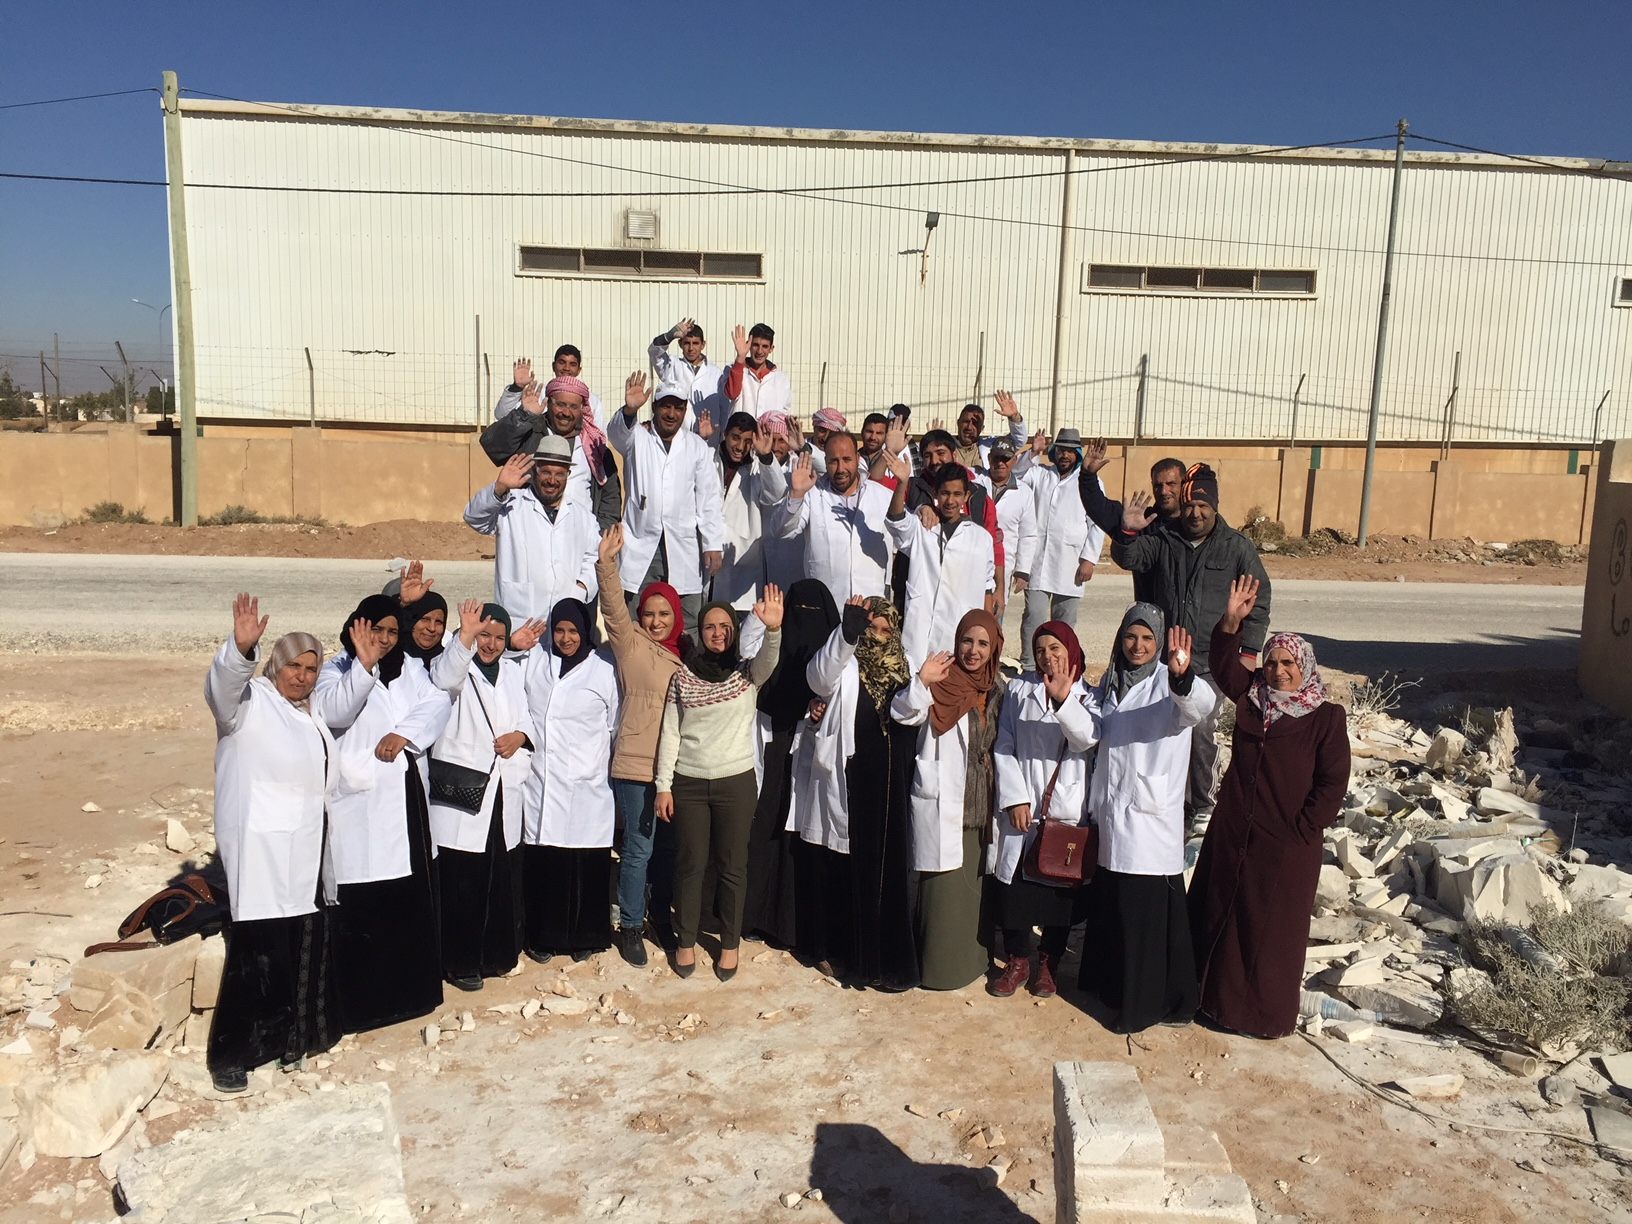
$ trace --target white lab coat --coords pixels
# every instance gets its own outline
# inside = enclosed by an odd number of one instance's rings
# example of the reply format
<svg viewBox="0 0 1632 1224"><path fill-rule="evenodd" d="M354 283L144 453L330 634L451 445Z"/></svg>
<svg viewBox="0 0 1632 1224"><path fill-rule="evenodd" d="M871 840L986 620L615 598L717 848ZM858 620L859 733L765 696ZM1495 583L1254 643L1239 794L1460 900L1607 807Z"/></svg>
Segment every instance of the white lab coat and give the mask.
<svg viewBox="0 0 1632 1224"><path fill-rule="evenodd" d="M829 703L821 723L803 722L795 752L794 808L797 832L803 841L843 854L849 853L848 818L848 764L855 751L855 724L860 684L855 645L845 641L841 624L806 666L806 680L816 697ZM887 779L877 779L879 786L887 786Z"/></svg>
<svg viewBox="0 0 1632 1224"><path fill-rule="evenodd" d="M774 461L765 465L760 479L768 502L761 515L761 547L765 562L766 583L778 585L784 592L796 581L805 576L805 546L803 532L786 538L777 534L780 509L786 498L791 471L790 461L778 462Z"/></svg>
<svg viewBox="0 0 1632 1224"><path fill-rule="evenodd" d="M592 603L599 589L595 574L600 534L592 509L563 497L553 522L532 488L524 487L500 497L491 484L475 493L463 514L467 524L480 533L495 536L495 602L505 608L516 625L529 618L548 616L557 601L568 597Z"/></svg>
<svg viewBox="0 0 1632 1224"><path fill-rule="evenodd" d="M319 717L281 697L269 678L254 676L262 652L246 660L230 636L213 660L206 678L205 697L216 723L214 828L217 845L225 872L232 918L241 921L297 916L315 912L320 873L325 864L325 804L338 776L339 762L333 738ZM328 893L332 896L332 870L322 870Z"/></svg>
<svg viewBox="0 0 1632 1224"><path fill-rule="evenodd" d="M1089 694L1080 678L1061 707L1055 711L1039 675L1033 671L1009 683L994 746L997 796L994 818L995 835L987 853L987 870L1006 884L1012 881L1028 840L1037 837L1043 798L1057 765L1059 771L1047 812L1049 820L1080 825L1088 818L1088 773L1086 750L1094 741L1095 723L1086 705ZM1007 809L1029 803L1033 820L1025 835L1014 827Z"/></svg>
<svg viewBox="0 0 1632 1224"><path fill-rule="evenodd" d="M701 594L703 587L701 552L722 551L725 537L721 483L713 451L697 434L680 429L666 447L654 430L632 423L630 417L619 411L608 428L609 443L625 457L624 544L619 568L625 591L639 591L661 540L666 546L667 580L681 596Z"/></svg>
<svg viewBox="0 0 1632 1224"><path fill-rule="evenodd" d="M1038 538L1034 491L1022 485L1007 491L995 500L998 523L1003 539L1007 575L1028 574L1034 562Z"/></svg>
<svg viewBox="0 0 1632 1224"><path fill-rule="evenodd" d="M715 430L709 440L716 448L723 437L726 422L730 414L730 402L723 392L725 373L705 357L695 370L681 355L670 351L668 346L654 343L649 346L648 355L659 387L669 383L682 389L688 400L688 410L682 429L695 432L701 417L708 416Z"/></svg>
<svg viewBox="0 0 1632 1224"><path fill-rule="evenodd" d="M569 439L572 450L572 461L563 499L581 507L593 517L595 510L593 474L579 436ZM495 409L495 419L501 419L522 405L522 391L506 389L501 395ZM595 422L604 428L606 423L602 402L599 397L591 393L587 407Z"/></svg>
<svg viewBox="0 0 1632 1224"><path fill-rule="evenodd" d="M963 865L963 829L968 743L968 718L979 717L972 712L942 735L935 735L929 716L933 700L927 686L915 674L911 682L902 688L891 701L889 714L898 724L920 727L909 801L912 834L913 870L939 872L957 869Z"/></svg>
<svg viewBox="0 0 1632 1224"><path fill-rule="evenodd" d="M620 702L615 666L607 649L598 649L563 677L560 658L542 644L526 654L524 665L526 698L534 726L538 730L525 797L523 838L527 844L567 848L611 847L614 827L614 805L609 773Z"/></svg>
<svg viewBox="0 0 1632 1224"><path fill-rule="evenodd" d="M761 596L766 580L766 565L763 524L764 514L775 506L785 490L785 478L773 462L765 462L752 453L737 470L729 486L725 486L722 451L715 449L715 470L722 487L722 510L724 541L722 568L713 580L712 599L727 602L740 611L748 611Z"/></svg>
<svg viewBox="0 0 1632 1224"><path fill-rule="evenodd" d="M1078 470L1063 478L1052 465L1038 464L1029 468L1018 482L1033 493L1038 536L1036 551L1029 576L1029 589L1067 597L1081 597L1085 585L1074 581L1079 561L1098 563L1104 542L1104 533L1088 519L1078 488Z"/></svg>
<svg viewBox="0 0 1632 1224"><path fill-rule="evenodd" d="M512 850L519 844L523 822L524 789L531 772L531 752L524 746L507 759L499 758L493 748L495 738L519 730L536 744L537 735L527 703L523 662L518 658L501 658L497 685L489 681L472 659L454 689L451 714L445 729L431 750L431 758L485 772L489 775L479 811L474 813L432 801L428 807L432 836L438 847L474 853L486 850L495 799L502 793L502 818L505 846ZM450 656L447 650L435 662Z"/></svg>
<svg viewBox="0 0 1632 1224"><path fill-rule="evenodd" d="M804 575L826 583L840 606L853 596L871 597L888 594L890 565L896 548L886 522L892 495L890 488L861 476L848 495L837 494L824 476L801 498L788 497L778 505L771 519L771 534L783 539L804 539Z"/></svg>
<svg viewBox="0 0 1632 1224"><path fill-rule="evenodd" d="M377 682L348 652L325 662L311 700L314 707L335 732L341 767L339 790L331 805L331 847L338 884L352 884L403 878L412 872L406 804L407 770L418 769L421 787L428 797L429 785L426 751L441 735L451 715L451 698L432 683L420 660L405 658L400 676L389 686ZM409 740L409 747L392 762L382 762L373 755L379 740L392 732ZM360 712L346 725L344 714L352 695L360 686L369 688Z"/></svg>
<svg viewBox="0 0 1632 1224"><path fill-rule="evenodd" d="M985 527L964 517L948 538L939 527L927 529L916 513L908 511L899 519L886 520L898 550L910 556L901 642L910 668L916 673L931 652L954 649L957 624L968 611L985 608L985 595L995 590L995 554L992 535Z"/></svg>
<svg viewBox="0 0 1632 1224"><path fill-rule="evenodd" d="M1172 876L1184 873L1184 801L1190 761L1191 729L1210 715L1220 698L1205 677L1196 676L1189 695L1172 693L1167 668L1159 665L1151 674L1131 688L1120 703L1102 684L1090 692L1088 703L1099 748L1091 785L1090 804L1100 831L1099 867L1126 874Z"/></svg>
<svg viewBox="0 0 1632 1224"><path fill-rule="evenodd" d="M757 420L766 413L775 412L793 413L793 395L790 376L780 367L776 367L762 377L757 377L745 367L743 371L741 387L737 396L730 403L730 412L745 412ZM722 391L725 385L725 379L722 379ZM727 369L726 380L730 375Z"/></svg>

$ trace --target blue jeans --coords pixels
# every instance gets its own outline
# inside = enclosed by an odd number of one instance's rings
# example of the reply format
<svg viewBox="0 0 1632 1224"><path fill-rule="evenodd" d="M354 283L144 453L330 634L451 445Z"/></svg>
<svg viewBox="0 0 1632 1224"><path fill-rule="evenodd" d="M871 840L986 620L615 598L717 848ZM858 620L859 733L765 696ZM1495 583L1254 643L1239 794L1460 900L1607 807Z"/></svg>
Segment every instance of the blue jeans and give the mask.
<svg viewBox="0 0 1632 1224"><path fill-rule="evenodd" d="M618 890L619 926L625 928L640 928L648 912L647 891L650 880L651 912L658 927L670 927L674 872L674 838L671 826L655 818L655 785L612 777L611 783L619 819L622 825Z"/></svg>

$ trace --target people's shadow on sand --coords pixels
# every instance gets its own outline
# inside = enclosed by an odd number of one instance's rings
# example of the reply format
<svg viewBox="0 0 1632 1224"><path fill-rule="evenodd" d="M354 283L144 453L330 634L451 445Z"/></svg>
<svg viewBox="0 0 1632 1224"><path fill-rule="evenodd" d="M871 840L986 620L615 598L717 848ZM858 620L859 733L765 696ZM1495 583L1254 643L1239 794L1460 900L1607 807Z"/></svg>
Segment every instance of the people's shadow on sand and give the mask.
<svg viewBox="0 0 1632 1224"><path fill-rule="evenodd" d="M909 1209L912 1221L929 1221L935 1224L1001 1224L1035 1220L1020 1209L997 1187L995 1173L961 1164L927 1164L914 1161L875 1127L860 1124L818 1123L811 1165L810 1186L821 1191L825 1203L835 1218L848 1224L879 1224L890 1219L892 1204Z"/></svg>

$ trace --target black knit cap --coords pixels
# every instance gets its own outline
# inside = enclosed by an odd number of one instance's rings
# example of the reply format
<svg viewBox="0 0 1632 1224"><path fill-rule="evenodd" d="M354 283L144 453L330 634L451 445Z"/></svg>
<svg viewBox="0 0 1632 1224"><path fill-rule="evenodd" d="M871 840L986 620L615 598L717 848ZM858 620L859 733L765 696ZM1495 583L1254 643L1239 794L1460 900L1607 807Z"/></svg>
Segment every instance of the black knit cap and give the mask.
<svg viewBox="0 0 1632 1224"><path fill-rule="evenodd" d="M1219 484L1217 475L1209 465L1199 462L1188 469L1182 491L1181 502L1204 501L1217 511L1219 503Z"/></svg>

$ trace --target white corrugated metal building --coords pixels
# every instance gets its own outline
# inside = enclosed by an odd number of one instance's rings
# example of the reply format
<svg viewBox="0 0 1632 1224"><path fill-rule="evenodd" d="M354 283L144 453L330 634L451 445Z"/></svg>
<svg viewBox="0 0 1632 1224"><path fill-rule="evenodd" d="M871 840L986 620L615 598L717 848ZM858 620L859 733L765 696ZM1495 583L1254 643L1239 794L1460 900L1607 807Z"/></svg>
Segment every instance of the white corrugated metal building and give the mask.
<svg viewBox="0 0 1632 1224"><path fill-rule="evenodd" d="M1354 440L1365 435L1393 148L1272 151L1246 146L750 128L192 100L181 104L200 417L469 425L486 412L520 354L545 367L556 343L579 344L589 382L611 404L652 336L687 314L704 326L715 361L730 360L732 324L768 321L803 413L831 403L851 418L905 400L921 425L1001 386L1015 391L1033 422L1055 422L1121 438ZM1585 443L1632 426L1632 183L1587 160L1549 159L1553 168L1488 155L1411 151L1406 160L1382 437L1440 443L1456 370L1456 441Z"/></svg>

